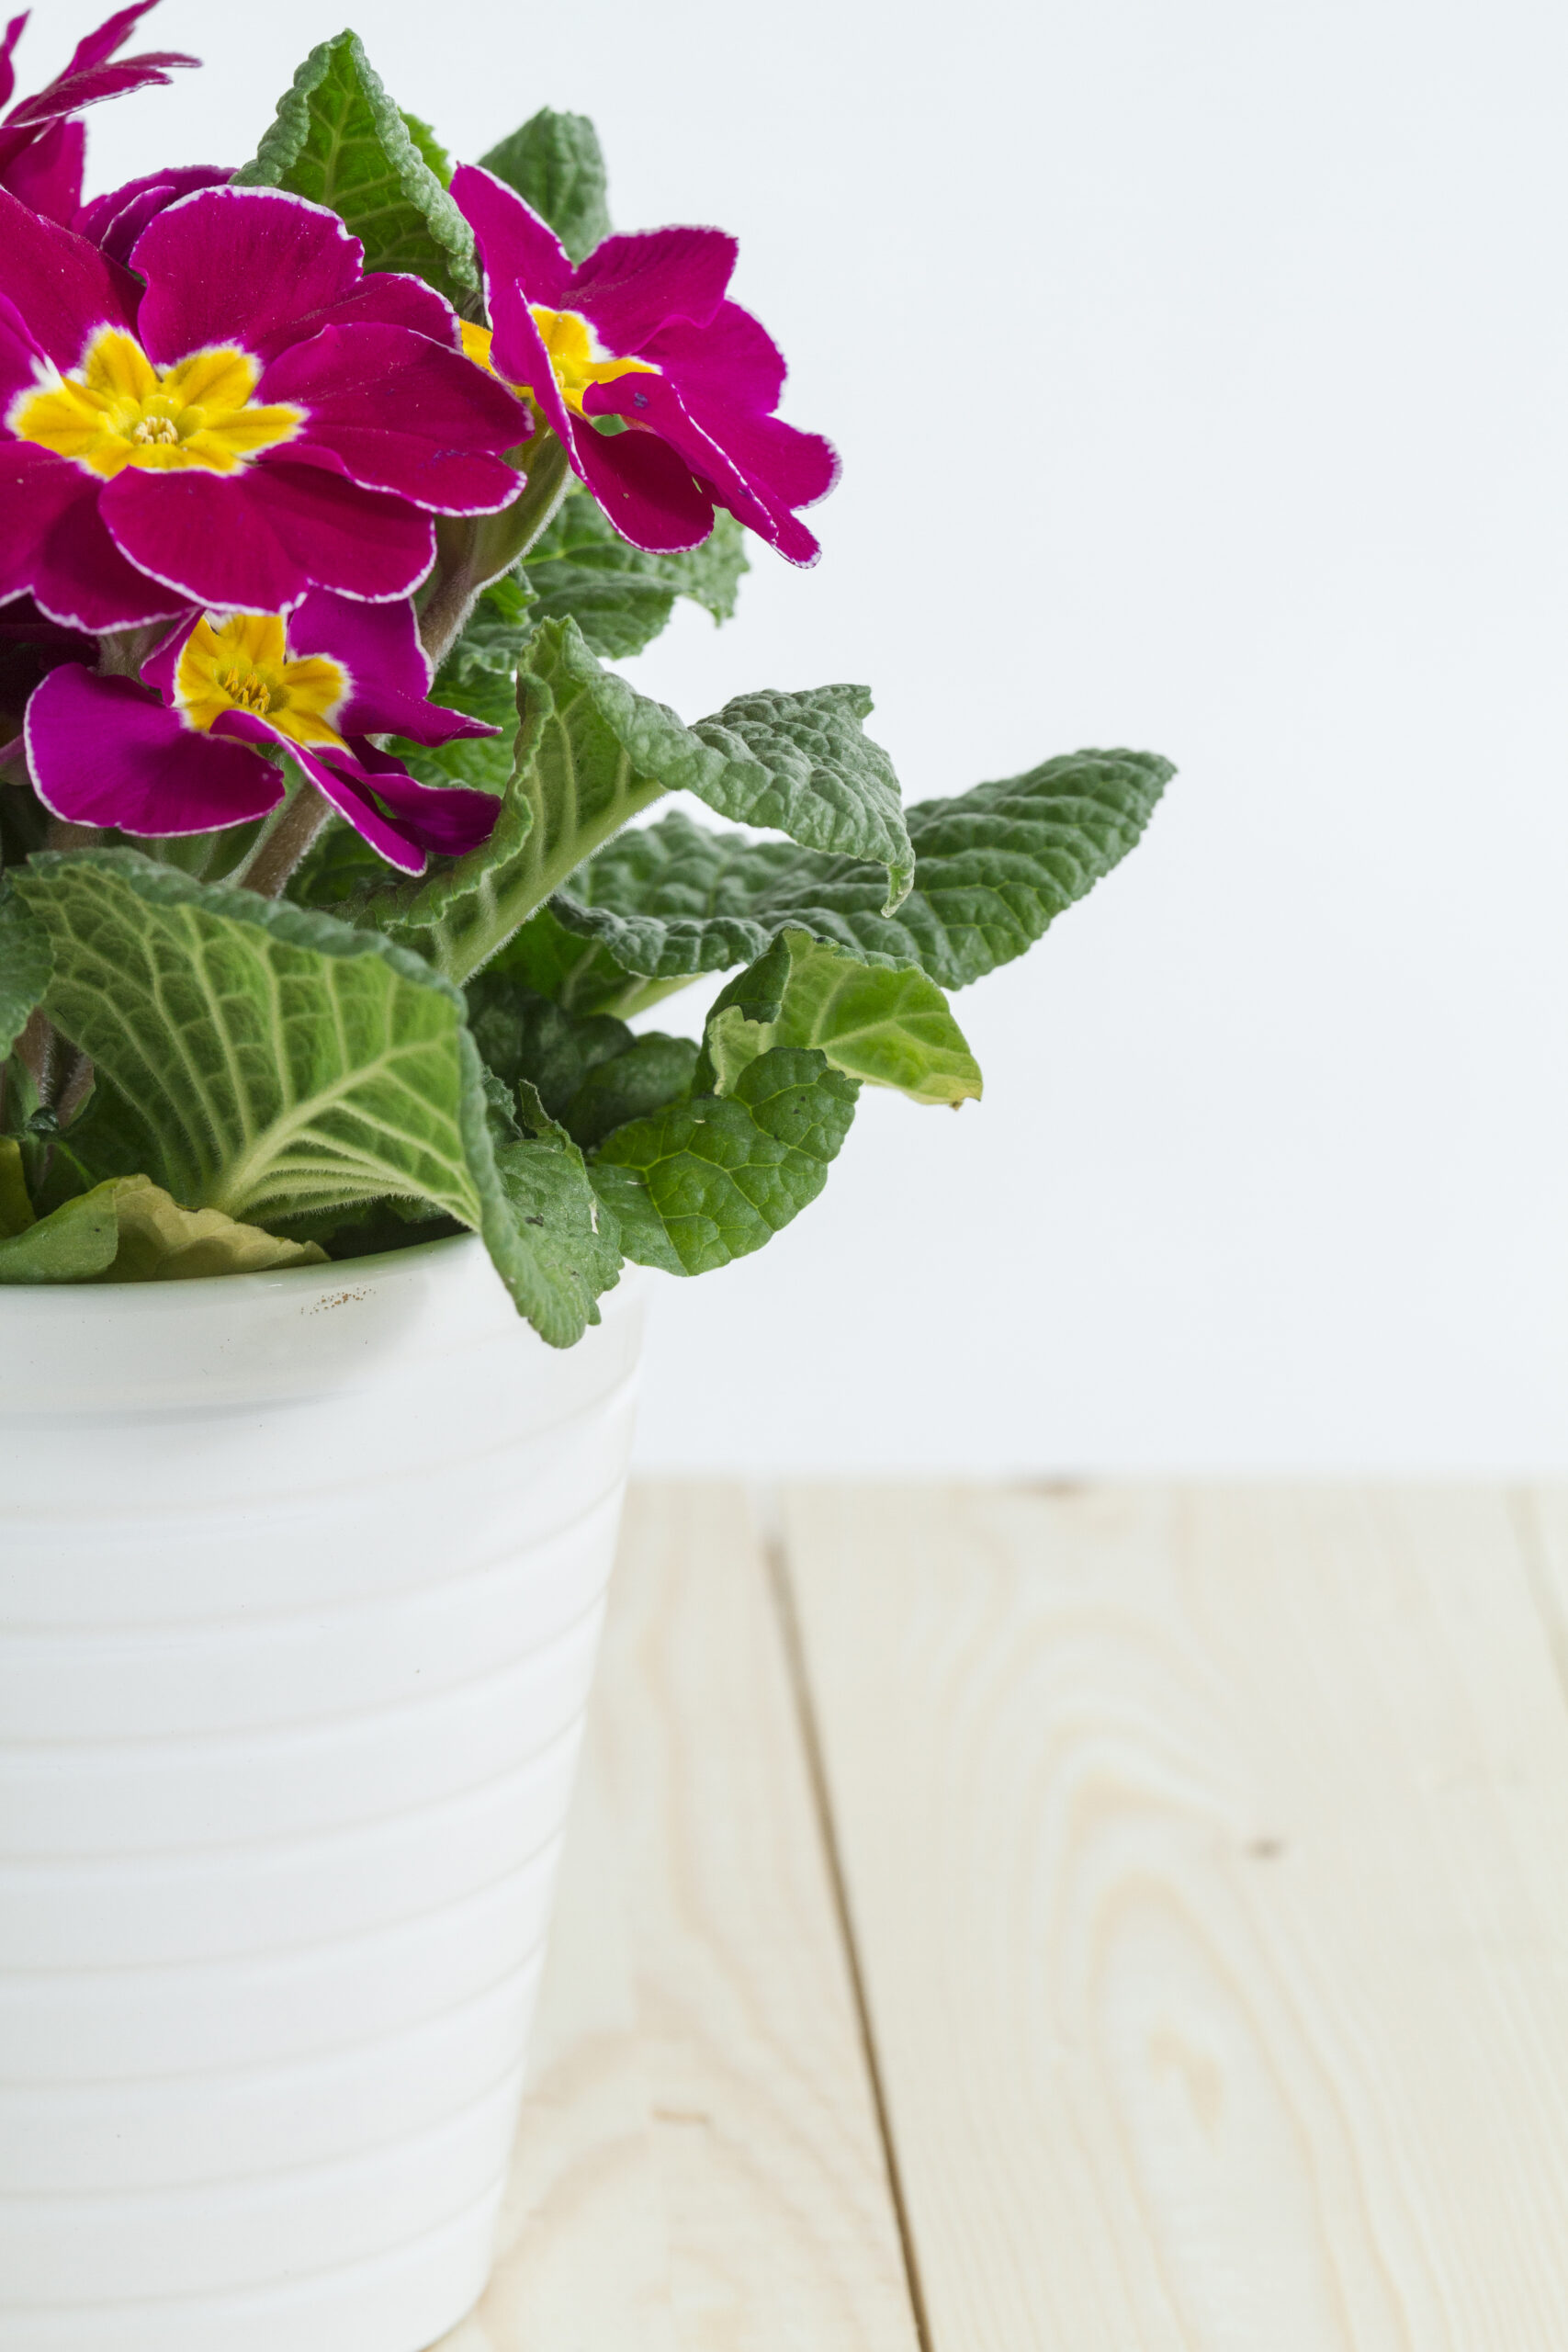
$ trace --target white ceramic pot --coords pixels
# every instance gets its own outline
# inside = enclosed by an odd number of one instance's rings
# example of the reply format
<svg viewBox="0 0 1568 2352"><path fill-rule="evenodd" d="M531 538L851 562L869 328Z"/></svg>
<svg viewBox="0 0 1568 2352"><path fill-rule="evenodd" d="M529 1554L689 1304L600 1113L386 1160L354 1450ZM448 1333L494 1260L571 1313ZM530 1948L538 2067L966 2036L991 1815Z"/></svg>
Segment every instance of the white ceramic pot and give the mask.
<svg viewBox="0 0 1568 2352"><path fill-rule="evenodd" d="M642 1315L632 1269L578 1349L552 1351L518 1318L479 1243L465 1237L355 1264L173 1284L0 1291L0 2352L420 2352L461 2318L483 2289L626 1474Z"/></svg>

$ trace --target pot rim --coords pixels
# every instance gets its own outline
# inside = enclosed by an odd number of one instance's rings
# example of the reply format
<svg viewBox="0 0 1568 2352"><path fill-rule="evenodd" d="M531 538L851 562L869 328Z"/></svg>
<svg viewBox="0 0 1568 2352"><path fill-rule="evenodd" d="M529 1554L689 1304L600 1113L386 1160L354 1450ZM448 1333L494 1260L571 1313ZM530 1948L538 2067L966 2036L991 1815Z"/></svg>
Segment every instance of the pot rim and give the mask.
<svg viewBox="0 0 1568 2352"><path fill-rule="evenodd" d="M446 1257L477 1250L488 1256L480 1234L469 1231L353 1259L249 1271L245 1272L159 1280L0 1284L0 1321L11 1306L25 1304L31 1312L124 1313L137 1297L148 1296L163 1316L183 1306L192 1310L211 1308L215 1294L238 1293L233 1302L236 1314L264 1288L269 1292L295 1289L357 1290L407 1274L412 1276ZM602 1317L641 1289L645 1270L629 1260L623 1262L616 1283L599 1295Z"/></svg>

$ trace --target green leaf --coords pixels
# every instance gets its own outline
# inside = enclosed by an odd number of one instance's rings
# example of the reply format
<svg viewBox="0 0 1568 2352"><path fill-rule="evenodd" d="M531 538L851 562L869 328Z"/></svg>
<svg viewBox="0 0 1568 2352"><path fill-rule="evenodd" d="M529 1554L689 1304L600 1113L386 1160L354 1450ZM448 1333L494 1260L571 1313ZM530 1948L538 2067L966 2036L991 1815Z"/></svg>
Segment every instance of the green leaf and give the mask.
<svg viewBox="0 0 1568 2352"><path fill-rule="evenodd" d="M53 967L48 933L17 897L9 877L0 878L0 1062L5 1058L46 990Z"/></svg>
<svg viewBox="0 0 1568 2352"><path fill-rule="evenodd" d="M16 888L50 933L56 964L45 1008L62 1031L93 1057L98 1079L96 1101L77 1133L107 1173L147 1172L180 1201L258 1223L401 1193L428 1198L468 1224L478 1224L478 1203L459 1137L461 998L405 953L375 933L354 931L325 915L191 879L126 851L39 856L16 877Z"/></svg>
<svg viewBox="0 0 1568 2352"><path fill-rule="evenodd" d="M593 941L580 936L556 919L551 904L538 909L485 969L484 979L496 973L581 1016L599 1012L624 1013L622 999L640 1001L661 986L625 968ZM678 988L687 983L680 978L668 985Z"/></svg>
<svg viewBox="0 0 1568 2352"><path fill-rule="evenodd" d="M35 1221L25 1176L22 1150L19 1142L12 1136L0 1136L0 1238L8 1238L22 1232Z"/></svg>
<svg viewBox="0 0 1568 2352"><path fill-rule="evenodd" d="M721 510L711 537L694 550L672 554L649 553L625 540L592 496L570 495L523 560L522 574L534 599L535 621L574 617L591 651L604 659L627 659L642 651L669 622L676 598L684 595L707 609L716 623L733 616L739 580L748 567L742 527Z"/></svg>
<svg viewBox="0 0 1568 2352"><path fill-rule="evenodd" d="M484 1075L457 991L392 942L311 910L192 881L130 852L87 852L39 857L15 879L17 889L51 934L56 966L44 1007L63 1032L93 1057L98 1080L92 1105L69 1134L78 1162L97 1176L148 1173L183 1204L269 1225L361 1203L413 1196L482 1233L519 1306L551 1344L570 1345L592 1314L592 1288L608 1261L610 1243L563 1262L556 1237L518 1220L513 1182L499 1168L488 1124Z"/></svg>
<svg viewBox="0 0 1568 2352"><path fill-rule="evenodd" d="M791 861L802 854L786 845L754 843L746 835L704 827L677 808L648 826L622 833L582 865L528 927L549 921L566 944L551 942L554 965L570 977L573 1004L586 1008L592 989L626 972L671 982L750 962L767 950L773 928L750 910L767 874L752 853L769 849Z"/></svg>
<svg viewBox="0 0 1568 2352"><path fill-rule="evenodd" d="M830 685L795 694L763 691L739 697L690 731L696 740L724 759L723 772L705 769L687 786L719 813L751 825L777 828L805 847L876 861L888 870L883 914L892 915L909 891L915 864L896 776L886 753L861 731L873 706L869 688L854 685Z"/></svg>
<svg viewBox="0 0 1568 2352"><path fill-rule="evenodd" d="M1050 760L1022 775L910 808L908 825L916 857L915 886L893 920L881 915L882 877L874 867L852 859L822 857L793 846L705 831L676 813L598 854L550 903L556 920L627 970L663 979L755 958L784 927L796 927L871 964L918 965L944 989L960 988L1025 952L1062 911L1080 899L1134 847L1174 768L1153 753L1089 751Z"/></svg>
<svg viewBox="0 0 1568 2352"><path fill-rule="evenodd" d="M357 36L347 31L319 45L299 67L254 160L234 175L234 185L279 187L335 211L364 244L367 271L412 271L457 304L479 288L472 232L371 67Z"/></svg>
<svg viewBox="0 0 1568 2352"><path fill-rule="evenodd" d="M118 1179L115 1200L119 1246L104 1279L117 1282L200 1278L327 1262L326 1252L315 1243L277 1237L212 1209L189 1210L141 1175Z"/></svg>
<svg viewBox="0 0 1568 2352"><path fill-rule="evenodd" d="M562 1122L575 1141L586 1150L601 1142L613 1131L690 1095L700 1052L694 1040L649 1031L634 1039L622 1052L597 1063L588 1072L565 1110Z"/></svg>
<svg viewBox="0 0 1568 2352"><path fill-rule="evenodd" d="M49 1215L0 1242L0 1285L34 1285L87 1281L106 1272L112 1264L119 1247L119 1224L116 1204L120 1183L112 1180L62 1204Z"/></svg>
<svg viewBox="0 0 1568 2352"><path fill-rule="evenodd" d="M454 169L451 158L430 125L406 109L400 109L402 121L417 152L443 189L449 189Z"/></svg>
<svg viewBox="0 0 1568 2352"><path fill-rule="evenodd" d="M479 159L483 166L518 192L555 232L573 261L581 262L611 231L606 198L606 173L598 136L590 119L545 107Z"/></svg>
<svg viewBox="0 0 1568 2352"><path fill-rule="evenodd" d="M684 1275L711 1271L761 1247L819 1193L852 1122L858 1087L815 1052L779 1047L756 1058L739 1077L731 1096L702 1095L618 1128L607 1137L591 1161L592 1182L618 1221L623 1250L636 1261Z"/></svg>
<svg viewBox="0 0 1568 2352"><path fill-rule="evenodd" d="M0 1283L130 1282L204 1278L326 1262L326 1253L315 1244L280 1238L209 1209L186 1210L143 1175L109 1180L0 1240Z"/></svg>
<svg viewBox="0 0 1568 2352"><path fill-rule="evenodd" d="M481 1204L480 1229L493 1261L521 1308L547 1341L560 1347L573 1345L588 1324L599 1321L596 1296L617 1282L622 1255L617 1221L589 1180L580 1149L551 1123L534 1138L495 1143L487 1112L481 1067L472 1038L462 1035L468 1085L464 1096L464 1133Z"/></svg>
<svg viewBox="0 0 1568 2352"><path fill-rule="evenodd" d="M559 1119L595 1064L624 1053L633 1042L633 1034L622 1022L603 1015L577 1021L555 1002L522 988L506 977L487 971L471 983L468 994L470 1033L488 1069L513 1091L525 1082L536 1091L547 1116Z"/></svg>
<svg viewBox="0 0 1568 2352"><path fill-rule="evenodd" d="M718 1092L732 1093L741 1072L761 1054L780 1046L812 1047L823 1052L831 1067L865 1082L896 1089L918 1102L954 1105L982 1095L981 1073L939 987L916 967L871 966L794 929L784 931L761 960L728 985L710 1010L705 1046Z"/></svg>
<svg viewBox="0 0 1568 2352"><path fill-rule="evenodd" d="M889 865L889 885L901 891L909 856L891 769L858 728L868 701L860 688L828 687L800 696L767 694L742 698L694 729L595 662L570 617L543 623L525 649L517 692L525 720L519 733L516 770L491 842L435 878L389 919L389 929L459 983L480 967L574 869L642 808L667 791L688 789L722 812L786 827L820 846L841 839L860 842Z"/></svg>

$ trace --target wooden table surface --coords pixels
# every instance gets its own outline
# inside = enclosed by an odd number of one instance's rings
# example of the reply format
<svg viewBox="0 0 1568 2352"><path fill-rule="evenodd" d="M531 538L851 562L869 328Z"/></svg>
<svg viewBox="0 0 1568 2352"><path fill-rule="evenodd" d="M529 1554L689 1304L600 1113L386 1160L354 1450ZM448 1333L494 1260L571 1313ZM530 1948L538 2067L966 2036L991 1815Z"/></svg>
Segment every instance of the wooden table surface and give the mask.
<svg viewBox="0 0 1568 2352"><path fill-rule="evenodd" d="M1480 1488L818 1487L756 1507L737 1488L671 1485L633 1495L497 2268L486 2302L442 2352L1564 2352L1568 2339L1568 1495Z"/></svg>

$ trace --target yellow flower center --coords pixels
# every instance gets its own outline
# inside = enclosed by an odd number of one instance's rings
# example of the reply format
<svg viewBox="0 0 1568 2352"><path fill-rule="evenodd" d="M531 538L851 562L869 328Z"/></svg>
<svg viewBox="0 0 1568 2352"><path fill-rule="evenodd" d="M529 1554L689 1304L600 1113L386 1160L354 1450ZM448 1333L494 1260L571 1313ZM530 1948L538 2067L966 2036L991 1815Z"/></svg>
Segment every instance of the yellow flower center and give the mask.
<svg viewBox="0 0 1568 2352"><path fill-rule="evenodd" d="M583 416L582 398L590 384L614 381L626 374L659 372L651 364L637 359L595 356L594 338L588 322L578 313L533 305L530 311L544 343L563 402L573 414ZM466 356L491 372L495 373L491 354L491 330L464 322L460 326ZM525 398L532 398L531 386L513 386Z"/></svg>
<svg viewBox="0 0 1568 2352"><path fill-rule="evenodd" d="M215 626L208 616L197 621L181 654L175 679L175 700L184 718L192 727L206 732L227 710L239 709L262 718L281 734L302 744L344 746L344 740L332 724L349 692L350 679L342 665L325 656L289 660L283 616L238 614Z"/></svg>
<svg viewBox="0 0 1568 2352"><path fill-rule="evenodd" d="M290 406L255 406L250 401L261 370L251 355L231 346L196 353L165 371L155 369L133 336L107 326L93 335L81 367L44 387L17 394L5 420L18 438L42 446L108 480L129 466L164 471L197 468L220 473L232 472L260 450L294 437L304 422L304 412Z"/></svg>

